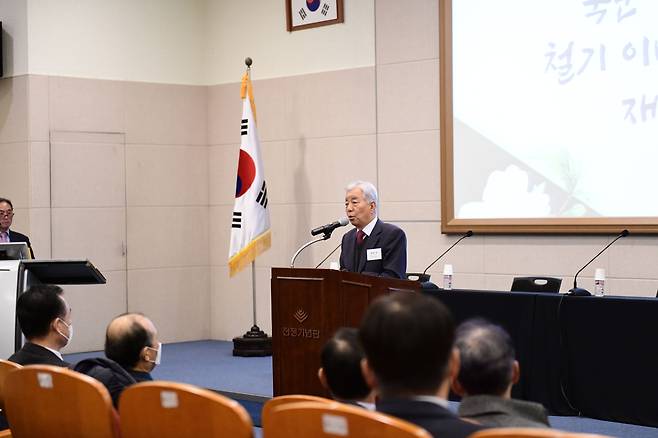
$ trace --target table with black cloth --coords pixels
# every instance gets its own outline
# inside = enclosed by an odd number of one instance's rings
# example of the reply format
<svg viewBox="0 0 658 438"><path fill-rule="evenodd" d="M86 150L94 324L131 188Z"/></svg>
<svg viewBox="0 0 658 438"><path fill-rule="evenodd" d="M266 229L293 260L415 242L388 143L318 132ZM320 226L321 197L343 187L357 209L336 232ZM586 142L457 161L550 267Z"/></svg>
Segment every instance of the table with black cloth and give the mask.
<svg viewBox="0 0 658 438"><path fill-rule="evenodd" d="M592 418L658 427L658 353L652 341L654 333L658 333L658 299L633 297L579 297L543 293L460 290L444 291L425 291L440 300L452 311L457 323L473 317L482 317L501 325L509 332L514 342L521 369L521 380L513 389L513 397L542 403L554 415L581 415Z"/></svg>

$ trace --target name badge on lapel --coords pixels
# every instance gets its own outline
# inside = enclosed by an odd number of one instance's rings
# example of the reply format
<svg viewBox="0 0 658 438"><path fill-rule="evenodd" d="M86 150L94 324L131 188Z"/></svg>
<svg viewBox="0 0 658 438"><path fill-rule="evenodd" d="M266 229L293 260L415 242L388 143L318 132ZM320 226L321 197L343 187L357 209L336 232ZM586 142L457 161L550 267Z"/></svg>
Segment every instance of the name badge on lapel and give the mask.
<svg viewBox="0 0 658 438"><path fill-rule="evenodd" d="M381 248L375 248L371 249L367 249L367 261L381 260L382 258L382 252Z"/></svg>

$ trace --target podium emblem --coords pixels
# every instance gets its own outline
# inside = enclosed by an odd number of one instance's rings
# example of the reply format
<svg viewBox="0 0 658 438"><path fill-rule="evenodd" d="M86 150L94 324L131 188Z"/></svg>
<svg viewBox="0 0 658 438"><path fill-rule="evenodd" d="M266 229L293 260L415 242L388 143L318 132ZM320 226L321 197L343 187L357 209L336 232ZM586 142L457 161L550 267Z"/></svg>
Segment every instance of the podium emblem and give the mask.
<svg viewBox="0 0 658 438"><path fill-rule="evenodd" d="M294 317L300 324L304 322L309 316L304 310L300 308L293 314Z"/></svg>

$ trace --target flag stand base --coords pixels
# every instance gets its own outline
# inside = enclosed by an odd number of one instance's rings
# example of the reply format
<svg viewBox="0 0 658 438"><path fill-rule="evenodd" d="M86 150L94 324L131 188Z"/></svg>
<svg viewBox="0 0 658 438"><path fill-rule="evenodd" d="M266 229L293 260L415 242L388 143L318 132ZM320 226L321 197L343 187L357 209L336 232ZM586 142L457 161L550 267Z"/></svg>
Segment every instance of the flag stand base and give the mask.
<svg viewBox="0 0 658 438"><path fill-rule="evenodd" d="M249 357L266 356L272 356L272 339L255 324L250 330L242 336L233 338L233 356Z"/></svg>

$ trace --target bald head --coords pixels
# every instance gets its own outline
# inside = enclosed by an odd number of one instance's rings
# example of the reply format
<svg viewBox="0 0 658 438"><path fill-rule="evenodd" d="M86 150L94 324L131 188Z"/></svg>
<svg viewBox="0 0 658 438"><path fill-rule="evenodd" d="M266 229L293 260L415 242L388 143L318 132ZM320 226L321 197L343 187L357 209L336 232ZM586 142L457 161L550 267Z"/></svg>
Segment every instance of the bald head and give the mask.
<svg viewBox="0 0 658 438"><path fill-rule="evenodd" d="M118 363L123 367L134 369L139 367L140 363L144 361L145 349L157 349L157 330L151 320L139 313L128 313L120 315L111 321L107 328L105 346L105 353L106 357Z"/></svg>
<svg viewBox="0 0 658 438"><path fill-rule="evenodd" d="M136 328L136 325L141 327L148 332L154 335L157 331L151 320L139 313L127 313L118 316L111 321L107 328L107 337L114 339L121 338Z"/></svg>

